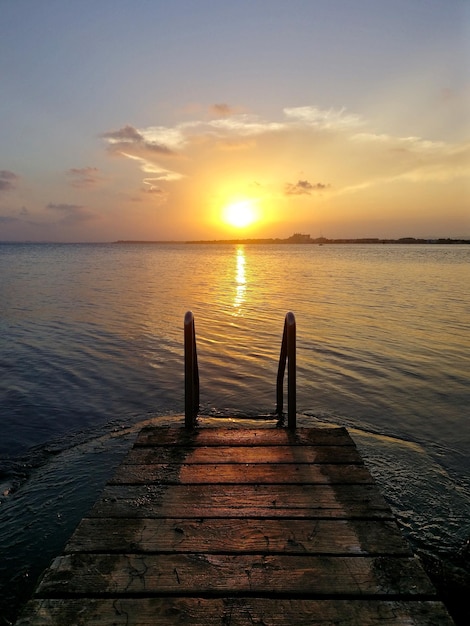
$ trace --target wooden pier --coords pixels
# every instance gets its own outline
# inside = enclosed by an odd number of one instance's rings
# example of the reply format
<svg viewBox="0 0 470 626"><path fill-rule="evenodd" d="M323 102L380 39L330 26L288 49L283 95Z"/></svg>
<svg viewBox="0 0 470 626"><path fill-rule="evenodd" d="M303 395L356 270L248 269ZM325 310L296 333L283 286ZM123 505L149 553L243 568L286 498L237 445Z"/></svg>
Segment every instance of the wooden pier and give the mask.
<svg viewBox="0 0 470 626"><path fill-rule="evenodd" d="M88 516L84 518L61 555L47 569L17 625L97 626L107 624L129 626L189 624L210 626L335 624L365 626L375 624L445 626L453 623L421 566L401 536L390 509L379 492L345 428L314 428L293 430L282 428L233 429L223 428L147 428L141 431L134 445Z"/></svg>

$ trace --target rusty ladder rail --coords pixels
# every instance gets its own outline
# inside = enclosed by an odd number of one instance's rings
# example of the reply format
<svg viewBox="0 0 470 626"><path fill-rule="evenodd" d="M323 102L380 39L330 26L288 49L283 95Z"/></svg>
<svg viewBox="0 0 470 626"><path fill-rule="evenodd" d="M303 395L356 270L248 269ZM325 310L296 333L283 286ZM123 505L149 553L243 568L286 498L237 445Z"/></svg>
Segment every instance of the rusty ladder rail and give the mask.
<svg viewBox="0 0 470 626"><path fill-rule="evenodd" d="M295 429L296 425L296 324L293 312L287 312L285 319L278 370L276 391L277 395L276 413L281 419L283 415L283 391L286 362L288 366L287 387L288 419L288 428ZM185 367L185 428L190 429L195 428L197 415L199 410L199 375L197 357L195 327L194 316L191 311L187 311L184 318L184 345Z"/></svg>
<svg viewBox="0 0 470 626"><path fill-rule="evenodd" d="M194 316L191 311L187 311L184 318L184 345L185 367L185 428L190 429L195 428L197 414L199 410L199 375L197 357L195 329Z"/></svg>
<svg viewBox="0 0 470 626"><path fill-rule="evenodd" d="M276 413L281 419L283 415L283 398L284 376L287 361L288 368L287 385L288 423L288 428L292 429L296 429L296 323L294 314L291 312L287 312L285 319L277 377L277 398Z"/></svg>

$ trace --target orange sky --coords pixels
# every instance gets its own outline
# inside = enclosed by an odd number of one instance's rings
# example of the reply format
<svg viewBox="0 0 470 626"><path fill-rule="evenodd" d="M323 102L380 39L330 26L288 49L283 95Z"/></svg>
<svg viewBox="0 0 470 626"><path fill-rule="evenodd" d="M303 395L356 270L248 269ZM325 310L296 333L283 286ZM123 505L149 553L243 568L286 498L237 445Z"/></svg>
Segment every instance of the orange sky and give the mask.
<svg viewBox="0 0 470 626"><path fill-rule="evenodd" d="M111 241L118 239L178 240L241 237L287 237L294 232L308 232L313 237L470 237L470 74L470 4L437 0L430 5L399 0L394 3L359 0L356 6L337 0L312 2L271 0L268 15L263 2L222 3L201 0L196 13L190 1L139 3L84 0L80 3L54 3L54 11L44 12L39 3L6 3L0 24L0 55L4 67L0 105L0 240ZM257 218L252 224L238 229L224 221L228 206L239 202Z"/></svg>
<svg viewBox="0 0 470 626"><path fill-rule="evenodd" d="M148 219L148 209L155 212L155 228L175 238L215 238L231 236L286 236L294 231L343 236L403 236L408 233L427 235L449 229L446 225L452 223L455 233L469 231L468 191L470 145L391 135L379 132L365 119L340 110L324 110L311 106L285 109L274 122L253 114L232 112L226 104L224 116L181 123L169 128L122 128L108 133L104 139L115 158L124 159L140 176L143 193L137 202L144 229ZM239 230L223 221L225 207L235 202L249 202L258 220Z"/></svg>

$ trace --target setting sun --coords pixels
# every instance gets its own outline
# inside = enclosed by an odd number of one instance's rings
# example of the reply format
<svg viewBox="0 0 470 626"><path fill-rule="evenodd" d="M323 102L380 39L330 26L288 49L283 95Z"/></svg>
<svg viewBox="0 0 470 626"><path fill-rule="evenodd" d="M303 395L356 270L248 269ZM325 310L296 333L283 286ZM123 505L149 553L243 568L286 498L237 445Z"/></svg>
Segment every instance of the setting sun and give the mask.
<svg viewBox="0 0 470 626"><path fill-rule="evenodd" d="M222 217L223 221L231 226L238 228L243 228L250 225L257 220L257 213L253 201L249 200L245 200L232 203L227 206L223 209Z"/></svg>

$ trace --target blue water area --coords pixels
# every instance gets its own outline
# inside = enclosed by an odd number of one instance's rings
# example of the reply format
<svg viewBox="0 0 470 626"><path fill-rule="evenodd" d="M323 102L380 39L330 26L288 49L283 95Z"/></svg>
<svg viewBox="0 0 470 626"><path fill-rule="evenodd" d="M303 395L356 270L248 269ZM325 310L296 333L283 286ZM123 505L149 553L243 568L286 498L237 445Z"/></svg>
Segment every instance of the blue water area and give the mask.
<svg viewBox="0 0 470 626"><path fill-rule="evenodd" d="M183 316L190 308L195 314L201 386L201 411L212 419L270 414L275 408L275 382L285 313L292 309L297 319L297 401L299 426L333 423L347 426L414 548L438 555L463 555L470 532L470 331L470 245L238 245L0 244L0 332L0 416L2 432L0 443L0 594L8 620L31 589L40 570L58 553L119 462L144 423L174 423L173 415L183 413Z"/></svg>

